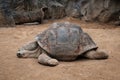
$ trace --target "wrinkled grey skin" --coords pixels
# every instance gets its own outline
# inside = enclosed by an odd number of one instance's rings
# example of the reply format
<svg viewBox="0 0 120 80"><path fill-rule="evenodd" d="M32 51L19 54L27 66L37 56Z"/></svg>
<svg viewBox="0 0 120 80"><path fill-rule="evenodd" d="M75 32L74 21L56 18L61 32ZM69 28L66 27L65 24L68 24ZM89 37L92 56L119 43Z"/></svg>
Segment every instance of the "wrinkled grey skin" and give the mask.
<svg viewBox="0 0 120 80"><path fill-rule="evenodd" d="M21 48L18 50L17 55L20 58L38 58L38 62L45 65L54 66L58 65L60 63L57 61L70 61L77 60L75 59L79 56L82 56L91 59L107 59L108 57L108 55L103 51L99 51L98 48L94 42L88 34L83 32L83 30L78 25L67 22L62 22L64 23L53 23L50 28L44 31L36 36L35 41L29 43L25 45Z"/></svg>

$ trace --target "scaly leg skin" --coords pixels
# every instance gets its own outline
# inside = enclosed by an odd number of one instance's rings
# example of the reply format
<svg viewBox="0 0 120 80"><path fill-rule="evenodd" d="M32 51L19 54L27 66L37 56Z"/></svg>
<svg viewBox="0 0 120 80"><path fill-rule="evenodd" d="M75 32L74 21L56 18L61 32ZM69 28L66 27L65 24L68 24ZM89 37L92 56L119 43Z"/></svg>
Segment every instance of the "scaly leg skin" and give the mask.
<svg viewBox="0 0 120 80"><path fill-rule="evenodd" d="M58 60L54 59L50 57L45 53L44 53L40 54L40 56L38 58L38 62L41 64L51 66L55 66L59 64Z"/></svg>
<svg viewBox="0 0 120 80"><path fill-rule="evenodd" d="M87 58L92 59L107 59L108 57L108 53L107 55L105 51L100 51L96 50L98 51L93 50L91 51L89 51L85 54L83 55Z"/></svg>

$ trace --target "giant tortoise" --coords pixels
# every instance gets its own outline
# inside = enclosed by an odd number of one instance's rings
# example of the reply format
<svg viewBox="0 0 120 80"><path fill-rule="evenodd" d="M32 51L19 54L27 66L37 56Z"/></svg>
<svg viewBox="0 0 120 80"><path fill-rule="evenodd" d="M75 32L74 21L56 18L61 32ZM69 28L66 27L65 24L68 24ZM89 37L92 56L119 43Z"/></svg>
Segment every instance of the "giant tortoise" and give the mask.
<svg viewBox="0 0 120 80"><path fill-rule="evenodd" d="M83 30L79 27L81 26L72 23L66 22L56 22L58 23L53 23L48 29L39 34L35 37L35 41L33 41L23 46L18 50L17 55L20 58L38 58L38 62L45 65L53 66L58 65L59 62L57 61L71 61L76 60L77 57L78 59L78 56L82 56L91 59L107 59L108 57L108 55L102 50L103 51L98 50L98 47L92 39L87 33L83 32Z"/></svg>

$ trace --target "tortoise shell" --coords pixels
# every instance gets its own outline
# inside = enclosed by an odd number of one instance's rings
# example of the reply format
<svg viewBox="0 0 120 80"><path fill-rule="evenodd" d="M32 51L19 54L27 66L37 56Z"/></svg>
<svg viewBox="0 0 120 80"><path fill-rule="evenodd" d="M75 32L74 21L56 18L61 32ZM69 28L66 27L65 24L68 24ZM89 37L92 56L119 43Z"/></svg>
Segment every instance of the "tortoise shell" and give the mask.
<svg viewBox="0 0 120 80"><path fill-rule="evenodd" d="M54 23L49 27L51 28L49 28L36 36L36 39L38 43L43 50L47 52L47 54L59 60L72 60L76 59L78 55L80 55L92 49L96 49L97 47L96 45L93 41L86 32L85 34L82 29L78 25L67 22L63 22L61 23Z"/></svg>

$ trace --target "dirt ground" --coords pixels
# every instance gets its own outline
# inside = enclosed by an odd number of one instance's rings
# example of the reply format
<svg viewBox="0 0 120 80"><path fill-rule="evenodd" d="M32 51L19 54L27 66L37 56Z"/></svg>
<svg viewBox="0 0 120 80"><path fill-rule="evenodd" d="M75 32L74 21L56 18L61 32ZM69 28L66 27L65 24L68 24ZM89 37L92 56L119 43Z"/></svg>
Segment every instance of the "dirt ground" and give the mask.
<svg viewBox="0 0 120 80"><path fill-rule="evenodd" d="M100 49L104 49L104 50L108 51L109 57L109 59L103 60L95 60L81 59L71 62L60 62L59 66L51 67L38 64L37 59L19 59L16 57L16 53L19 47L20 47L27 42L28 42L34 39L35 35L44 30L47 29L50 24L56 21L45 21L44 24L36 25L31 25L25 24L27 25L21 25L16 27L4 28L0 28L0 80L120 80L120 26L116 27L111 25L96 23L88 23L78 20L70 18L64 18L66 19L56 20L58 21L56 22L61 22L68 21L76 23L80 25L81 25L82 29L90 35L97 44L98 45Z"/></svg>

